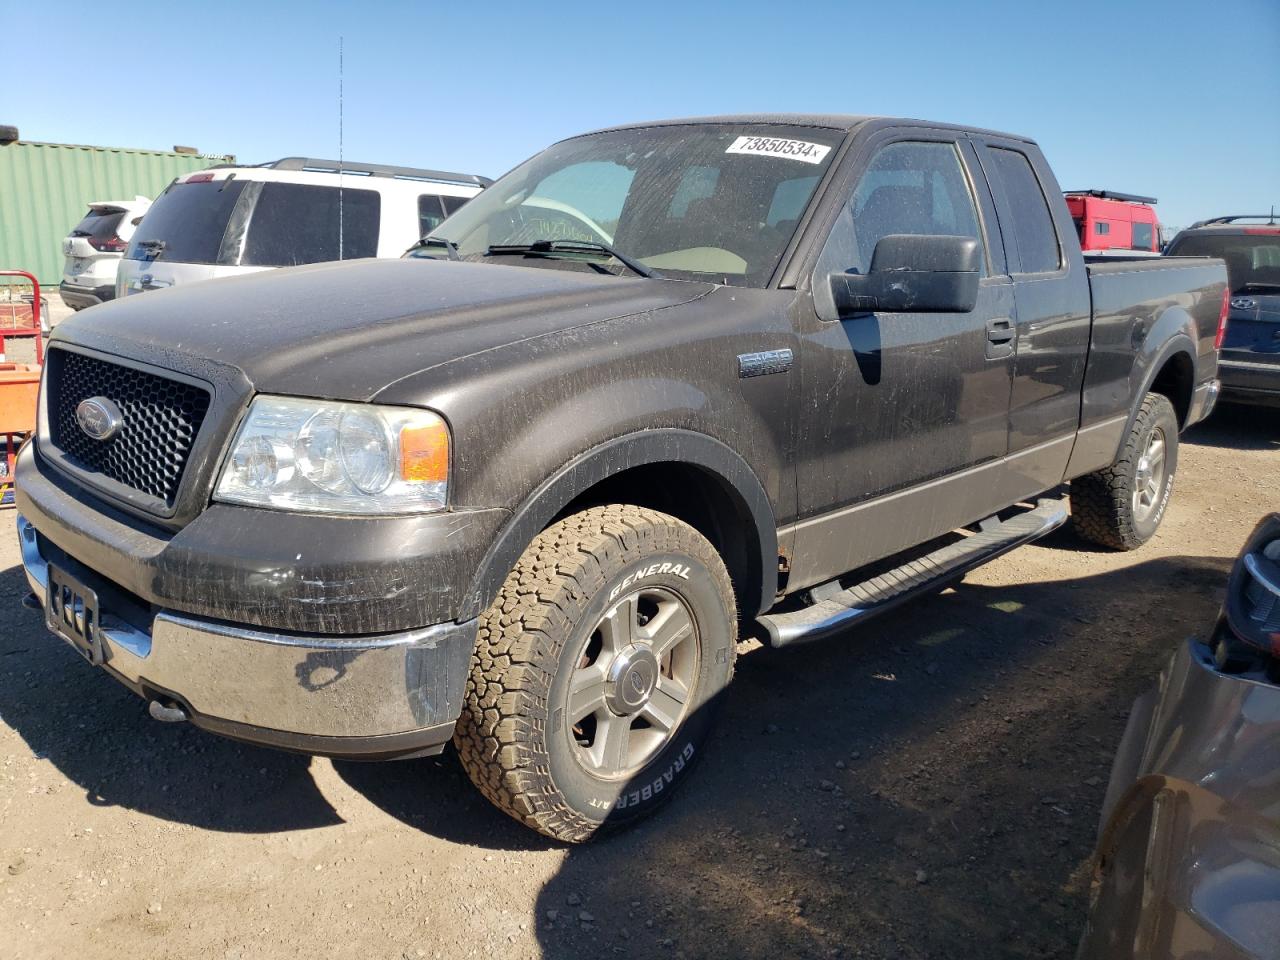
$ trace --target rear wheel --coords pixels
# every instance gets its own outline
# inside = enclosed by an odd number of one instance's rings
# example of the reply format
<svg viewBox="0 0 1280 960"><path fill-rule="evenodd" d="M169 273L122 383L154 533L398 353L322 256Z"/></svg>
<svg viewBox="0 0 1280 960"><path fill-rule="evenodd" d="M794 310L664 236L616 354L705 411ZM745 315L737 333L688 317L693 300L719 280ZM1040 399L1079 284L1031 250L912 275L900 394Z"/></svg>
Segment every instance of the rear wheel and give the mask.
<svg viewBox="0 0 1280 960"><path fill-rule="evenodd" d="M1132 550L1146 543L1156 532L1165 513L1176 469L1178 449L1178 421L1171 402L1161 394L1147 393L1117 460L1109 467L1070 481L1070 499L1073 527L1082 538L1118 550Z"/></svg>
<svg viewBox="0 0 1280 960"><path fill-rule="evenodd" d="M532 543L483 617L455 742L465 769L484 795L511 816L550 837L577 842L650 813L671 795L701 752L719 694L731 678L736 636L735 604L727 572L715 549L694 529L671 516L633 506L615 505L584 510L552 526Z"/></svg>

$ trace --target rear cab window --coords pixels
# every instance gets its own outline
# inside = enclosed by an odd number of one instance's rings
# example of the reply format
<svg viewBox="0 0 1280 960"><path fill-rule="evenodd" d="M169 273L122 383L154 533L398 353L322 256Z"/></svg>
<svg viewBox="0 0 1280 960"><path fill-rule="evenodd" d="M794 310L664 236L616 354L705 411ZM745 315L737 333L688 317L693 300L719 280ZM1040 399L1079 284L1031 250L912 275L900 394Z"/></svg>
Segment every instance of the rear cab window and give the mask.
<svg viewBox="0 0 1280 960"><path fill-rule="evenodd" d="M1018 266L1013 272L1024 274L1053 273L1063 267L1062 250L1045 193L1027 155L1017 150L992 145L987 152L995 168L994 172L1004 189L1008 208L1001 220L1006 239L1006 251L1011 257L1011 267ZM1012 219L1006 227L1004 219Z"/></svg>

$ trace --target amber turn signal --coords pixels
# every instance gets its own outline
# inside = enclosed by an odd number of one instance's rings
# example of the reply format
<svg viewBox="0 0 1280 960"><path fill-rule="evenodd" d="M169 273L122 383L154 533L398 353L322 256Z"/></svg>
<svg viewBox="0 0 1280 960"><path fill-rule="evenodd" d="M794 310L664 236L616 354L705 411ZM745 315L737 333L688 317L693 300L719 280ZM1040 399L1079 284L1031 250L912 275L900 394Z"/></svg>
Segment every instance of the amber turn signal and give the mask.
<svg viewBox="0 0 1280 960"><path fill-rule="evenodd" d="M449 435L447 426L442 422L438 421L425 426L405 426L400 433L400 474L402 481L418 483L433 482L442 483L447 480L449 457Z"/></svg>

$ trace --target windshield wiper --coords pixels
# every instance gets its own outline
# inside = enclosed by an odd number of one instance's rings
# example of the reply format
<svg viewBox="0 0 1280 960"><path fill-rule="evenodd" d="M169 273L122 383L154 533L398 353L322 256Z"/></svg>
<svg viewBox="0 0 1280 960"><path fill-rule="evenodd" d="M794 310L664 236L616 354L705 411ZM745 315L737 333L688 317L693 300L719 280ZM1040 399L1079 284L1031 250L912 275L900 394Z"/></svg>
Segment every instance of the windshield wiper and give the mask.
<svg viewBox="0 0 1280 960"><path fill-rule="evenodd" d="M1253 290L1266 289L1280 289L1280 282L1248 281L1240 287L1240 292L1245 292Z"/></svg>
<svg viewBox="0 0 1280 960"><path fill-rule="evenodd" d="M138 247L149 255L152 260L158 259L165 248L166 244L164 240L156 239L139 241Z"/></svg>
<svg viewBox="0 0 1280 960"><path fill-rule="evenodd" d="M448 259L454 261L460 260L457 244L447 238L435 236L426 236L414 243L409 249L412 250L434 245L444 246L447 252Z"/></svg>
<svg viewBox="0 0 1280 960"><path fill-rule="evenodd" d="M558 251L601 252L617 260L634 273L644 278L661 278L657 272L622 253L606 243L586 240L564 239L541 240L528 244L506 244L492 245L485 251L485 256L524 255L530 254L544 256L551 255Z"/></svg>

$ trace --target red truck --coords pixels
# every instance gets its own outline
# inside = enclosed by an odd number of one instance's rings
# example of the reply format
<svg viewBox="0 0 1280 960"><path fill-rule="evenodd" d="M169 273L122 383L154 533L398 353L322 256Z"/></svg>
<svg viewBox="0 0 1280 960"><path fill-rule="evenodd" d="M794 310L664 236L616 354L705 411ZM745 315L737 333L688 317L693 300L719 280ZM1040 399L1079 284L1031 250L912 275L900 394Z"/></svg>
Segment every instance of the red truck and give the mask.
<svg viewBox="0 0 1280 960"><path fill-rule="evenodd" d="M1159 253L1159 225L1153 205L1158 201L1154 198L1102 190L1064 191L1068 210L1076 226L1084 254L1112 251Z"/></svg>

